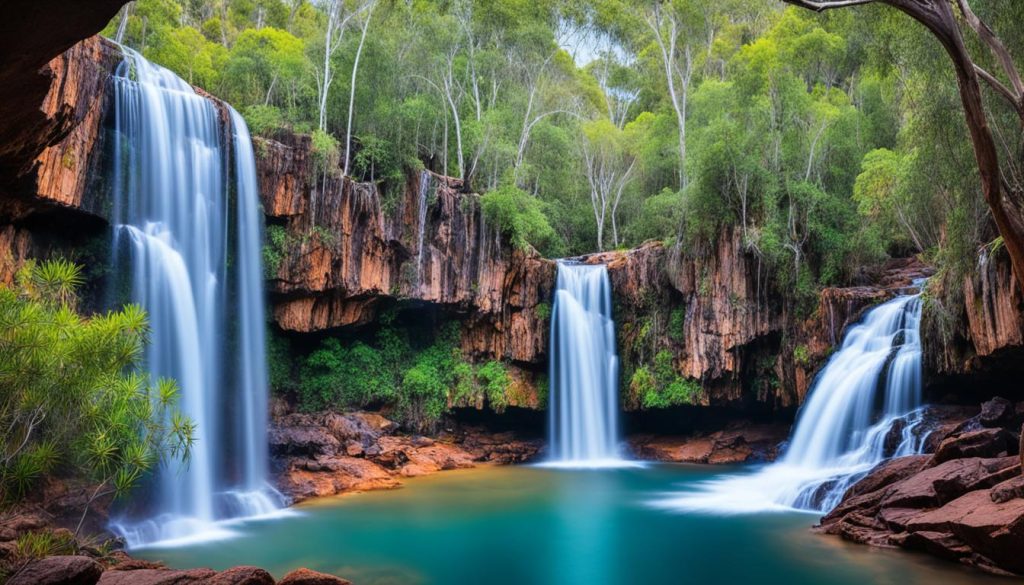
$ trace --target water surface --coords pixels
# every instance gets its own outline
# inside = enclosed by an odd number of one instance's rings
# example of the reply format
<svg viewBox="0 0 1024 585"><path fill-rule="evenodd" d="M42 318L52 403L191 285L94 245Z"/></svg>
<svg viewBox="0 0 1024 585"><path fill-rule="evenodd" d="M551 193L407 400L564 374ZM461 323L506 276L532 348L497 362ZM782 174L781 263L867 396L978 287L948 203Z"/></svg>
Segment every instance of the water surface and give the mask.
<svg viewBox="0 0 1024 585"><path fill-rule="evenodd" d="M812 534L808 529L818 517L803 513L783 512L741 516L720 516L666 512L650 505L666 492L724 474L724 469L703 466L651 465L640 469L560 470L531 467L495 467L448 472L409 481L404 488L324 499L298 507L301 516L236 525L237 538L183 548L145 550L138 555L181 568L203 566L223 569L243 563L265 567L279 578L300 565L343 576L359 585L412 584L570 585L637 584L806 584L859 585L870 583L899 585L990 584L1007 582L922 555L849 544L837 538Z"/></svg>

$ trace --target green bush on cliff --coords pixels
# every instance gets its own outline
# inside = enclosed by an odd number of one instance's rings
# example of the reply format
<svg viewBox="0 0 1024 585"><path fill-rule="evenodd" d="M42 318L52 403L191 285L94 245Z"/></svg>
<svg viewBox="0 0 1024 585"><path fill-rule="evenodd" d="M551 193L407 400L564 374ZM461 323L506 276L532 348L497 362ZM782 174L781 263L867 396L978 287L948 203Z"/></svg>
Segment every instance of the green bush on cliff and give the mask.
<svg viewBox="0 0 1024 585"><path fill-rule="evenodd" d="M79 266L59 260L37 264L30 262L18 273L16 289L0 287L0 499L10 501L25 496L45 477L55 473L83 477L97 484L93 497L125 494L164 459L188 457L194 434L194 424L174 409L178 389L173 381L162 379L151 385L148 375L137 371L149 330L146 315L138 306L130 305L119 311L83 317L77 310L76 288L82 283Z"/></svg>
<svg viewBox="0 0 1024 585"><path fill-rule="evenodd" d="M634 370L629 383L629 391L632 402L644 409L655 409L698 404L704 390L698 381L679 376L675 369L671 352L663 350L656 353L653 368L643 365Z"/></svg>
<svg viewBox="0 0 1024 585"><path fill-rule="evenodd" d="M301 409L311 411L329 408L359 408L369 406L393 406L400 422L416 430L427 430L436 425L451 403L471 399L482 392L493 409L502 409L506 403L505 393L510 383L505 366L499 362L488 362L478 366L465 361L458 346L459 331L456 323L449 323L441 327L427 346L419 347L410 340L410 331L396 325L393 312L381 315L379 328L372 340L346 342L334 337L323 340L319 346L301 361L298 394Z"/></svg>
<svg viewBox="0 0 1024 585"><path fill-rule="evenodd" d="M504 235L509 238L515 247L522 249L532 246L543 253L550 250L557 240L557 235L549 223L544 211L544 205L539 199L513 186L503 186L482 196L481 201L486 220L493 225L497 225Z"/></svg>

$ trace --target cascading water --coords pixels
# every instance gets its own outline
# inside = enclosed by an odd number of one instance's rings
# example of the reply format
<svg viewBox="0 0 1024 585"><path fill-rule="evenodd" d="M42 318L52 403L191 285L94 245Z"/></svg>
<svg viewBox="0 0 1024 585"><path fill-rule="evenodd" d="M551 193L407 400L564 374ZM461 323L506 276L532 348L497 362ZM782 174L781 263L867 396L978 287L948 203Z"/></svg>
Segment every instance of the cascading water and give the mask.
<svg viewBox="0 0 1024 585"><path fill-rule="evenodd" d="M824 513L836 506L847 489L873 467L889 457L919 453L926 437L919 430L922 419L920 320L922 303L918 295L898 297L871 310L862 322L849 330L842 344L819 375L799 416L787 450L781 460L750 475L729 477L704 484L699 491L673 496L657 505L681 510L738 513L795 508Z"/></svg>
<svg viewBox="0 0 1024 585"><path fill-rule="evenodd" d="M550 348L550 444L552 465L591 467L623 464L619 447L618 411L619 407L618 384L619 365L615 342L614 322L612 318L611 287L606 266L600 265L585 265L560 260L558 267L554 305L551 318Z"/></svg>
<svg viewBox="0 0 1024 585"><path fill-rule="evenodd" d="M179 386L179 409L196 424L194 448L187 464L170 465L158 470L156 516L144 521L121 520L112 526L133 547L182 539L221 536L227 532L214 524L221 519L269 514L281 505L280 495L267 484L267 384L258 189L251 141L244 120L230 109L231 135L226 133L216 105L168 70L152 64L130 49L124 49L126 57L114 79L114 114L112 185L115 273L131 274L131 298L149 313L151 334L144 361L152 375L173 378Z"/></svg>

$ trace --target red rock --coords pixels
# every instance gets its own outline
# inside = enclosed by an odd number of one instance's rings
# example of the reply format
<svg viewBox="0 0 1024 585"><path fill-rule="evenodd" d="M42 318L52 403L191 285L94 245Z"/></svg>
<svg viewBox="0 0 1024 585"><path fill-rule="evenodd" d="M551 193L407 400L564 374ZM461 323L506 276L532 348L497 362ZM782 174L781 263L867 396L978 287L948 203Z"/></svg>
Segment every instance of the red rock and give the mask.
<svg viewBox="0 0 1024 585"><path fill-rule="evenodd" d="M1017 454L1019 450L1018 438L1004 429L983 429L950 436L941 443L936 451L934 458L935 464L960 458L977 457L998 457Z"/></svg>
<svg viewBox="0 0 1024 585"><path fill-rule="evenodd" d="M955 499L970 491L990 487L1020 472L1016 458L1009 457L998 459L986 459L974 458L950 460L935 467L928 468L894 485L882 502L884 507L907 508L921 508L938 506Z"/></svg>
<svg viewBox="0 0 1024 585"><path fill-rule="evenodd" d="M216 575L216 571L209 569L174 570L162 569L139 569L137 570L123 570L105 571L100 578L99 585L197 585Z"/></svg>
<svg viewBox="0 0 1024 585"><path fill-rule="evenodd" d="M301 568L287 574L277 585L351 585L350 581L334 576L314 571L305 568Z"/></svg>
<svg viewBox="0 0 1024 585"><path fill-rule="evenodd" d="M54 556L31 562L19 571L8 581L8 585L95 585L99 580L103 569L101 565L88 557L78 556Z"/></svg>
<svg viewBox="0 0 1024 585"><path fill-rule="evenodd" d="M1000 397L997 397L982 404L979 416L979 421L982 426L992 428L1005 427L1012 424L1016 418L1015 405L1010 401Z"/></svg>
<svg viewBox="0 0 1024 585"><path fill-rule="evenodd" d="M1016 499L1000 503L992 502L989 490L977 490L964 495L940 508L924 513L907 523L907 531L912 532L929 531L951 533L977 553L989 559L998 566L1016 573L1024 573L1024 557L1019 552L1024 549L1024 499Z"/></svg>
<svg viewBox="0 0 1024 585"><path fill-rule="evenodd" d="M248 566L238 566L219 573L202 581L202 585L275 585L275 580L268 572L260 568Z"/></svg>

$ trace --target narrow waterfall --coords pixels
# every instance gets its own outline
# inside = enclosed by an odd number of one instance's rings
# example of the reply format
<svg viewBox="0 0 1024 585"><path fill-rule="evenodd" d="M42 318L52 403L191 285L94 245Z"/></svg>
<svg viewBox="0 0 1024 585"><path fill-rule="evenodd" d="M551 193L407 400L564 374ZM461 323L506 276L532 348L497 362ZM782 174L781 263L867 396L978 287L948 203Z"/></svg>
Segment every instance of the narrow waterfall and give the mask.
<svg viewBox="0 0 1024 585"><path fill-rule="evenodd" d="M225 531L214 524L220 519L268 514L280 506L280 495L267 484L267 382L259 201L254 158L250 136L242 118L231 109L229 126L221 118L219 108L177 76L126 48L126 57L114 79L113 145L111 187L114 229L113 258L116 274L130 274L130 298L148 310L152 337L144 358L151 374L175 379L179 387L179 407L196 425L195 444L188 464L163 466L156 477L157 498L150 518L140 521L122 519L111 526L133 547L182 539L223 535Z"/></svg>
<svg viewBox="0 0 1024 585"><path fill-rule="evenodd" d="M554 304L551 319L550 348L550 431L551 464L587 467L621 464L618 421L619 399L618 388L619 364L615 342L615 326L612 318L611 285L606 266L590 265L559 261Z"/></svg>
<svg viewBox="0 0 1024 585"><path fill-rule="evenodd" d="M802 509L825 514L836 506L847 489L873 467L887 458L920 453L925 437L918 427L922 421L921 354L920 335L921 301L919 295L898 297L871 310L860 323L848 331L842 344L819 374L799 415L786 452L780 460L750 475L736 476L706 483L699 491L674 496L658 504L674 509L731 513L755 512L770 509Z"/></svg>

